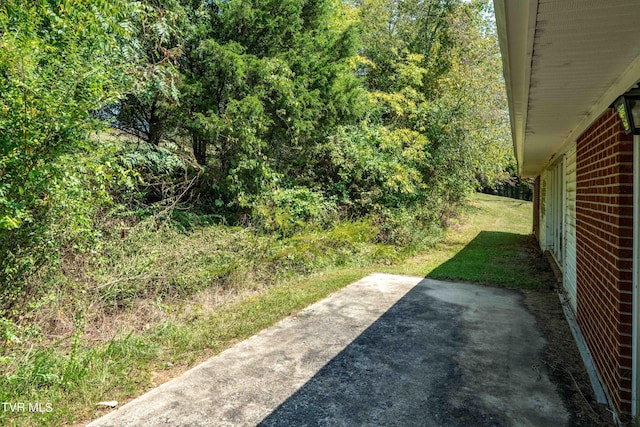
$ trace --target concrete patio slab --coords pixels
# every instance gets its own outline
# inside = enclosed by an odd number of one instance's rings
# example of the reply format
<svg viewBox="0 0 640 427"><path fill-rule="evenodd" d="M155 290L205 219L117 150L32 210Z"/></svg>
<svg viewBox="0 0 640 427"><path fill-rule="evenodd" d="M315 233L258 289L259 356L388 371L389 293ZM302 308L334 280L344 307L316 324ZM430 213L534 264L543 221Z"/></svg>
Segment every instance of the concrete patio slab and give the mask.
<svg viewBox="0 0 640 427"><path fill-rule="evenodd" d="M535 320L522 305L522 297L518 292L466 284L375 273L363 279L223 352L217 356L93 422L88 426L319 426L385 425L390 426L562 426L568 423L569 415L540 360L545 341L536 327Z"/></svg>

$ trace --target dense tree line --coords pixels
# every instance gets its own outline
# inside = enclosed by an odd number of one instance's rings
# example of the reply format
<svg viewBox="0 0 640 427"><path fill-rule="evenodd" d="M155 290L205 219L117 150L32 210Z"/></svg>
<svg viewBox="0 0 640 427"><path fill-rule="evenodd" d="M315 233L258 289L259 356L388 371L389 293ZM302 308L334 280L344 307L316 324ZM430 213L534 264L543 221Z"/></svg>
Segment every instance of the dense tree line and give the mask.
<svg viewBox="0 0 640 427"><path fill-rule="evenodd" d="M25 281L41 264L53 263L60 246L85 251L105 232L91 222L115 205L131 212L149 212L148 206L180 206L197 215L210 216L272 232L289 233L296 224L375 215L381 223L410 210L419 221L442 221L474 188L498 184L512 161L498 47L488 1L434 0L54 0L4 0L0 6L0 281L6 289L0 305L9 308L24 291ZM128 142L110 146L104 136L117 131L132 135Z"/></svg>

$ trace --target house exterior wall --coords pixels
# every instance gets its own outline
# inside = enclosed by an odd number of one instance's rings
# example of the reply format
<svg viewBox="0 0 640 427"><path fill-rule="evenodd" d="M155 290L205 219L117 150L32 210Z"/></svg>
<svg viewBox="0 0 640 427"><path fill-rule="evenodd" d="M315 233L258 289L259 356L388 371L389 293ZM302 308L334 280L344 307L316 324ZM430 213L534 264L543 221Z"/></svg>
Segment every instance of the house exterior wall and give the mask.
<svg viewBox="0 0 640 427"><path fill-rule="evenodd" d="M546 231L545 236L541 241L543 250L549 250L553 256L559 270L563 269L564 245L563 239L564 233L565 198L564 191L566 182L566 178L564 172L564 155L558 157L557 161L545 171L546 178L546 182L544 186L546 203L545 215L544 222Z"/></svg>
<svg viewBox="0 0 640 427"><path fill-rule="evenodd" d="M632 355L631 347L632 309L633 186L633 150L632 137L623 133L617 115L610 108L577 139L576 164L576 235L577 321L612 404L621 415L629 415L631 408L631 377Z"/></svg>
<svg viewBox="0 0 640 427"><path fill-rule="evenodd" d="M540 187L541 183L540 180L540 176L537 176L534 181L533 200L533 233L535 238L539 243L540 239Z"/></svg>
<svg viewBox="0 0 640 427"><path fill-rule="evenodd" d="M546 170L541 173L540 178L540 204L539 202L540 213L539 217L540 221L539 236L539 243L542 250L544 251L548 249L547 236L547 192L547 176L548 172Z"/></svg>
<svg viewBox="0 0 640 427"><path fill-rule="evenodd" d="M564 200L565 206L564 213L564 249L565 253L563 257L563 286L571 308L575 314L577 307L577 295L576 290L577 286L576 265L576 190L577 186L576 181L576 146L574 145L565 153L565 195Z"/></svg>

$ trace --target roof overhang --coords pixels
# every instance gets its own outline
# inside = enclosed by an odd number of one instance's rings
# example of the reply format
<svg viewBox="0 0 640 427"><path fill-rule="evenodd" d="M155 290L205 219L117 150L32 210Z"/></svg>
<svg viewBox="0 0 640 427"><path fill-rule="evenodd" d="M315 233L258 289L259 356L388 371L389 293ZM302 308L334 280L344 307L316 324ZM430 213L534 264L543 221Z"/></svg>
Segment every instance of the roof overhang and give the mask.
<svg viewBox="0 0 640 427"><path fill-rule="evenodd" d="M496 19L509 105L512 135L519 173L523 177L537 176L575 141L610 105L618 96L633 87L640 79L640 3L636 0L494 0Z"/></svg>

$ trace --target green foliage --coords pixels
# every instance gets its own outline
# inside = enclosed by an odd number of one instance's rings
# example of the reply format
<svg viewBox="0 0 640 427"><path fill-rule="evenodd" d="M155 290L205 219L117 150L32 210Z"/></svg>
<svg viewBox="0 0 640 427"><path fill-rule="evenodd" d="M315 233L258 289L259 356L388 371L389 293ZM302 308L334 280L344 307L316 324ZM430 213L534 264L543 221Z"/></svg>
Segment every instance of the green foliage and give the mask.
<svg viewBox="0 0 640 427"><path fill-rule="evenodd" d="M413 77L413 83L419 82L420 89L427 98L432 99L438 95L439 80L449 70L451 63L450 51L456 45L455 30L451 25L451 18L464 12L462 0L430 0L426 1L412 0L395 1L391 0L362 0L358 10L361 18L363 45L363 55L367 60L362 71L365 75L367 84L370 89L391 92L401 89L406 85L408 76ZM421 69L420 73L398 74L403 69L401 62L408 60Z"/></svg>
<svg viewBox="0 0 640 427"><path fill-rule="evenodd" d="M162 140L171 136L177 115L175 111L180 101L179 85L180 81L179 60L183 53L184 39L189 27L186 12L177 0L162 1L144 1L140 3L140 10L135 14L131 23L133 34L132 42L125 45L128 61L132 66L133 82L127 89L126 97L114 104L107 107L103 112L106 116L112 116L114 126L155 146L159 145Z"/></svg>
<svg viewBox="0 0 640 427"><path fill-rule="evenodd" d="M466 162L476 175L480 186L493 186L507 180L509 175L507 171L516 164L513 156L504 80L502 76L502 66L492 10L490 3L475 1L468 6L469 10L463 15L456 16L452 23L459 41L452 53L452 67L443 83L447 91L442 100L449 109L455 111L454 117L461 123L469 149ZM460 99L466 100L461 104Z"/></svg>
<svg viewBox="0 0 640 427"><path fill-rule="evenodd" d="M12 303L20 292L20 282L40 265L56 258L52 253L60 243L48 227L51 222L50 209L59 207L54 205L56 196L70 180L68 168L60 162L63 156L87 145L88 134L96 124L89 112L115 99L124 74L120 59L120 44L127 34L120 24L128 10L124 2L114 1L85 2L81 1L66 2L8 0L0 5L0 282L10 284L0 300L0 307Z"/></svg>
<svg viewBox="0 0 640 427"><path fill-rule="evenodd" d="M290 189L276 189L262 194L253 205L252 219L258 228L267 232L278 232L284 236L289 236L310 226L326 227L334 222L337 218L337 208L335 202L326 199L322 193L312 191L305 187L298 187Z"/></svg>
<svg viewBox="0 0 640 427"><path fill-rule="evenodd" d="M110 190L110 196L117 202L124 204L128 209L133 210L142 218L154 213L170 204L176 204L188 198L188 192L193 180L201 171L197 166L192 164L187 156L182 153L174 146L168 145L164 147L142 142L135 144L130 141L125 140L116 144L117 150L114 154L114 160L108 164L118 170L119 177L129 176L135 178L119 183L114 182Z"/></svg>
<svg viewBox="0 0 640 427"><path fill-rule="evenodd" d="M377 239L381 243L400 248L406 254L413 254L431 247L441 239L443 235L443 229L442 225L443 213L430 206L422 206L411 209L385 209L374 219L379 228Z"/></svg>
<svg viewBox="0 0 640 427"><path fill-rule="evenodd" d="M362 92L347 60L355 53L357 40L352 27L335 23L334 13L341 8L331 2L273 1L263 0L249 3L241 1L216 2L214 7L198 18L203 24L195 27L182 67L184 77L182 113L186 131L190 137L195 159L207 169L208 179L213 182L212 188L220 191L224 204L233 208L243 207L245 201L273 187L278 176L300 176L313 149L334 125L357 118Z"/></svg>
<svg viewBox="0 0 640 427"><path fill-rule="evenodd" d="M248 288L270 285L293 275L299 276L335 266L366 265L399 259L403 252L401 247L379 241L379 227L369 220L345 221L323 228L311 222L314 214L319 222L327 219L314 202L322 196L302 189L281 192L274 199L294 205L300 218L304 217L305 221L292 222L290 217L282 218L282 225L275 223L267 224L278 229L267 234L250 228L231 227L219 225L191 225L190 229L181 231L169 227L158 230L154 227L137 226L124 240L115 241L104 250L110 255L99 260L92 274L92 281L99 284L96 288L97 299L109 310L117 311L135 306L142 298L150 300L184 298L206 289L219 289L223 291L236 291ZM423 229L423 233L434 233L434 229ZM326 209L332 209L331 204L325 201ZM405 228L403 224L398 223L399 228Z"/></svg>
<svg viewBox="0 0 640 427"><path fill-rule="evenodd" d="M466 2L454 0L407 1L398 2L387 0L363 0L359 8L364 41L360 70L369 89L371 107L368 119L377 126L383 125L388 131L404 130L424 137L429 141L428 158L422 162L422 180L428 191L428 198L435 208L444 212L464 200L473 190L489 183L495 184L506 179L505 171L512 161L504 85L501 76L501 65L496 35L490 20L490 4L482 1Z"/></svg>
<svg viewBox="0 0 640 427"><path fill-rule="evenodd" d="M122 71L114 57L118 56L118 41L122 33L119 25L118 3L110 2L74 3L42 2L36 3L11 0L0 6L0 142L0 189L0 221L3 229L15 229L25 222L30 223L38 208L46 208L47 185L56 172L50 162L81 144L95 124L89 114L91 110L111 100Z"/></svg>
<svg viewBox="0 0 640 427"><path fill-rule="evenodd" d="M425 136L409 129L390 130L381 126L340 127L325 145L319 147L317 171L317 178L325 187L328 193L336 196L341 204L361 215L376 211L381 207L410 207L422 201L429 190L425 184L430 168L429 142Z"/></svg>

